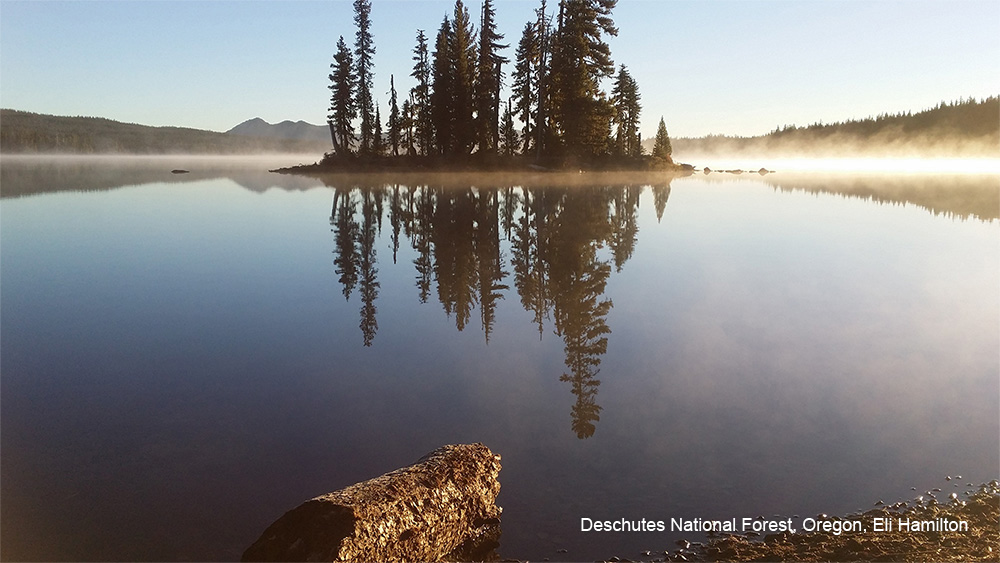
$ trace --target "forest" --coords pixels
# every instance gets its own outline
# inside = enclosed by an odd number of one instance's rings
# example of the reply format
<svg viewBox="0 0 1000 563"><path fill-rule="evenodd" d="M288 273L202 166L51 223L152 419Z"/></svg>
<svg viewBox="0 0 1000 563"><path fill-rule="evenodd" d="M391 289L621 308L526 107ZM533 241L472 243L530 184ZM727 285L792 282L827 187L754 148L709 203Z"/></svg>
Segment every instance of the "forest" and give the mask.
<svg viewBox="0 0 1000 563"><path fill-rule="evenodd" d="M525 23L511 60L503 54L510 46L496 26L496 9L493 0L483 0L477 29L463 0L456 0L452 16L446 14L433 38L421 29L416 30L411 77L415 84L401 97L395 76L389 77L390 95L388 113L383 129L381 110L373 101L375 41L371 31L371 0L354 0L355 40L351 48L340 35L329 74L331 98L328 118L333 150L326 154L319 167L339 169L376 165L492 167L526 163L555 168L675 168L669 138L662 117L651 155L645 155L639 132L641 97L637 83L625 65L615 66L606 38L619 34L611 14L618 0L561 0L552 14L543 0L535 11L535 19ZM509 77L512 94L504 101L501 92L505 77ZM610 94L602 89L604 79L614 80Z"/></svg>
<svg viewBox="0 0 1000 563"><path fill-rule="evenodd" d="M776 128L766 135L751 137L738 137L715 135L698 138L679 138L675 140L676 149L686 155L710 156L799 157L1000 157L1000 97L994 96L979 100L970 98L948 102L943 101L933 108L914 113L909 111L892 114L885 113L861 119L828 124L816 123L806 126L787 125Z"/></svg>

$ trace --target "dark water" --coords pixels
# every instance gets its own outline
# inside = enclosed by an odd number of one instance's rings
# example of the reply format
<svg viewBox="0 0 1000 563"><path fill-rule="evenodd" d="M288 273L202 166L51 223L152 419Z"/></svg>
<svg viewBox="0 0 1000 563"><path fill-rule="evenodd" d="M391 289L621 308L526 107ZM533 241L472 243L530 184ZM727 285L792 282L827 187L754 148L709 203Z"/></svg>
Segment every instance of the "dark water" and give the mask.
<svg viewBox="0 0 1000 563"><path fill-rule="evenodd" d="M271 521L306 499L408 464L444 443L483 442L503 456L501 555L525 559L586 560L669 548L686 533L581 533L580 519L723 518L846 512L944 484L945 474L980 483L1000 475L1000 230L997 177L845 176L693 177L660 182L608 177L436 177L311 179L267 174L264 165L187 162L191 175L171 176L172 162L43 165L4 158L0 210L0 401L2 556L5 560L235 560Z"/></svg>

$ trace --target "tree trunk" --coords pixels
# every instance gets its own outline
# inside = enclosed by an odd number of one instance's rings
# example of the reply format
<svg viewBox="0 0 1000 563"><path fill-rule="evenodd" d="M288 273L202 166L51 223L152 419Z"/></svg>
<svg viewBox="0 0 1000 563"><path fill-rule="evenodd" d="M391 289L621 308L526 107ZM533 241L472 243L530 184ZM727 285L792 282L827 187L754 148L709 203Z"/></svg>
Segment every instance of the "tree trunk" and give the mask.
<svg viewBox="0 0 1000 563"><path fill-rule="evenodd" d="M500 508L494 504L499 491L500 457L481 444L444 445L413 464L378 477L310 500L288 512L267 528L258 540L243 553L242 561L429 561L481 559L498 545Z"/></svg>

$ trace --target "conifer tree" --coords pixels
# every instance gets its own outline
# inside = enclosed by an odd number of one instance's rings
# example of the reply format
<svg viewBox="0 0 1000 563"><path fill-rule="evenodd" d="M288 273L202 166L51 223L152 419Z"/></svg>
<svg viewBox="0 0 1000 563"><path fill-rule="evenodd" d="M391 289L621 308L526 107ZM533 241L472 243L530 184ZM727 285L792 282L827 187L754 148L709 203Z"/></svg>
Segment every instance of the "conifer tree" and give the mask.
<svg viewBox="0 0 1000 563"><path fill-rule="evenodd" d="M503 122L500 132L500 147L502 150L501 154L508 156L512 156L517 153L519 145L519 136L515 127L513 117L512 105L510 100L508 100L505 111L503 115Z"/></svg>
<svg viewBox="0 0 1000 563"><path fill-rule="evenodd" d="M539 157L548 144L551 133L549 125L549 111L551 90L550 86L551 46L552 40L551 17L547 12L546 0L541 0L540 6L535 10L536 16L535 30L538 49L538 55L535 65L535 72L537 79L537 87L535 125L536 152Z"/></svg>
<svg viewBox="0 0 1000 563"><path fill-rule="evenodd" d="M661 116L658 126L652 153L653 160L660 165L673 163L672 156L672 147L663 117Z"/></svg>
<svg viewBox="0 0 1000 563"><path fill-rule="evenodd" d="M363 155L372 152L374 147L374 114L375 110L372 93L373 85L373 59L375 52L375 46L370 27L371 0L354 0L354 7L355 14L354 19L357 26L355 49L356 77L357 82L356 107L361 119L360 134L360 146L359 150Z"/></svg>
<svg viewBox="0 0 1000 563"><path fill-rule="evenodd" d="M413 97L411 92L411 96L403 102L401 109L401 118L400 122L401 130L401 138L406 154L411 155L416 154L415 141L416 136L414 132L415 126L415 110L412 101Z"/></svg>
<svg viewBox="0 0 1000 563"><path fill-rule="evenodd" d="M380 118L380 111L376 103L375 113L374 128L371 153L379 157L385 153L385 145L383 131Z"/></svg>
<svg viewBox="0 0 1000 563"><path fill-rule="evenodd" d="M456 0L449 50L453 84L451 104L453 112L451 122L452 129L453 151L455 155L469 155L476 140L474 118L474 77L476 54L473 29L468 11L462 0Z"/></svg>
<svg viewBox="0 0 1000 563"><path fill-rule="evenodd" d="M515 51L515 68L512 77L513 83L512 87L516 113L523 125L522 130L522 135L524 142L523 152L528 152L530 148L530 142L534 131L532 121L537 113L538 81L536 70L540 52L539 37L536 31L536 22L527 22L524 27L521 38Z"/></svg>
<svg viewBox="0 0 1000 563"><path fill-rule="evenodd" d="M451 69L450 58L450 51L452 28L450 21L446 15L436 37L435 48L433 56L433 78L432 89L429 99L429 112L433 127L435 149L438 154L449 154L452 149L453 130L452 126L454 79Z"/></svg>
<svg viewBox="0 0 1000 563"><path fill-rule="evenodd" d="M615 107L615 116L614 120L617 128L614 153L619 156L638 156L641 145L637 141L639 117L641 111L640 96L637 84L628 72L626 67L622 65L616 78L612 92L612 100Z"/></svg>
<svg viewBox="0 0 1000 563"><path fill-rule="evenodd" d="M394 83L394 76L390 74L390 114L388 120L388 127L389 145L394 156L399 156L400 133L401 135L399 108L397 102L397 95Z"/></svg>
<svg viewBox="0 0 1000 563"><path fill-rule="evenodd" d="M578 158L602 153L606 150L613 108L599 88L600 80L611 75L614 69L609 47L602 35L618 35L610 14L618 0L563 0L560 5L559 22L554 40L552 66L552 101L553 115L565 152Z"/></svg>
<svg viewBox="0 0 1000 563"><path fill-rule="evenodd" d="M420 154L425 155L429 154L429 149L432 142L432 135L433 129L430 110L430 89L431 69L427 41L424 31L418 29L417 38L417 44L413 51L413 57L414 65L410 76L416 79L417 83L411 90L411 95L415 135L420 148Z"/></svg>
<svg viewBox="0 0 1000 563"><path fill-rule="evenodd" d="M495 9L491 0L484 0L482 7L478 54L475 79L476 141L480 152L494 152L498 144L499 109L502 65L509 60L500 55L498 51L508 48L507 44L500 45L499 41L503 39L503 35L497 32L495 18Z"/></svg>
<svg viewBox="0 0 1000 563"><path fill-rule="evenodd" d="M352 122L356 115L356 108L354 104L353 93L355 79L353 69L352 55L345 42L342 35L337 42L337 52L331 65L332 73L328 76L331 83L329 87L332 92L328 118L332 140L336 153L342 155L350 153L352 145L355 139Z"/></svg>

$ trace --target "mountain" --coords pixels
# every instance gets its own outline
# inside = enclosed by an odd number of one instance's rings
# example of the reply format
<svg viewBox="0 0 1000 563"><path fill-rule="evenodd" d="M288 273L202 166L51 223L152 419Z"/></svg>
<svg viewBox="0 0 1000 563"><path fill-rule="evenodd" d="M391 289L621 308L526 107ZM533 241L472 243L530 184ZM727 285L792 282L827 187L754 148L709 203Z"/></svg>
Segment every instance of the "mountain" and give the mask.
<svg viewBox="0 0 1000 563"><path fill-rule="evenodd" d="M271 124L259 117L255 117L240 124L227 131L228 134L257 137L315 141L329 143L331 138L328 126L324 125L314 125L301 120L294 122L286 120L276 124Z"/></svg>
<svg viewBox="0 0 1000 563"><path fill-rule="evenodd" d="M330 148L329 138L325 141L240 135L180 127L155 127L94 117L73 117L39 114L9 109L0 109L0 153L139 154L294 154L314 153L320 155Z"/></svg>

